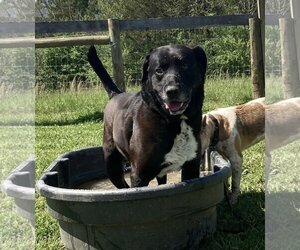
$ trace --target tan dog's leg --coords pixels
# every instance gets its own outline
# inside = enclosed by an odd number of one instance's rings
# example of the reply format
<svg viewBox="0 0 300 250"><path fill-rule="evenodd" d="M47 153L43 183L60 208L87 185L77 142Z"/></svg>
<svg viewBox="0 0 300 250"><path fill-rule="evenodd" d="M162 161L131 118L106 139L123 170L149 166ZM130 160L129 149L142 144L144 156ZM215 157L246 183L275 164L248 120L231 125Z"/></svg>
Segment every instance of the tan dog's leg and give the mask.
<svg viewBox="0 0 300 250"><path fill-rule="evenodd" d="M230 202L231 204L235 204L237 201L238 197L240 193L240 185L242 169L243 157L238 155L236 155L232 157L230 157L231 159L230 160L232 172L232 180L231 189Z"/></svg>
<svg viewBox="0 0 300 250"><path fill-rule="evenodd" d="M243 157L241 147L241 141L239 137L240 136L236 136L234 140L234 143L230 143L229 146L226 151L227 151L228 158L231 164L232 176L231 190L230 201L231 204L235 204L237 201L238 197L240 193L240 185L242 169Z"/></svg>

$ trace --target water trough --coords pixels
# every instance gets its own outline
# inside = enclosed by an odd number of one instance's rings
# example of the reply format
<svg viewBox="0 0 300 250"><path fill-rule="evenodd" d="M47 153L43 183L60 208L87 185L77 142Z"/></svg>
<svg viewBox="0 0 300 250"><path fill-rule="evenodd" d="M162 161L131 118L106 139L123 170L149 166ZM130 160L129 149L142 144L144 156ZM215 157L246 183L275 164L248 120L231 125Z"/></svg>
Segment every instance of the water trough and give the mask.
<svg viewBox="0 0 300 250"><path fill-rule="evenodd" d="M218 153L214 154L213 162L215 171L212 175L184 182L174 183L152 187L134 188L117 190L99 189L77 189L80 185L96 179L101 180L108 178L103 163L103 152L101 147L93 147L69 152L57 158L40 178L37 184L38 192L45 197L50 214L58 220L62 242L69 249L81 250L86 249L120 249L124 250L147 249L198 249L201 240L205 237L212 234L216 229L217 219L216 205L224 199L224 184L232 173L228 164Z"/></svg>

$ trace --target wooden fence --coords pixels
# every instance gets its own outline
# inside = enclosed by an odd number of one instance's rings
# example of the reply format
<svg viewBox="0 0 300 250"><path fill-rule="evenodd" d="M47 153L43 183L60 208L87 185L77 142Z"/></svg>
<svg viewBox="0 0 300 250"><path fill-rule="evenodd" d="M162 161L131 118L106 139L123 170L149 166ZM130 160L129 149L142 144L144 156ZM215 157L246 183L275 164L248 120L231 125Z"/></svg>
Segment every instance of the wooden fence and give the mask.
<svg viewBox="0 0 300 250"><path fill-rule="evenodd" d="M262 36L262 23L269 25L278 25L278 17L274 16L268 16L263 22L260 16L240 15L229 15L227 16L205 16L187 17L165 18L155 18L135 20L116 20L80 21L50 22L35 23L35 31L36 35L40 36L58 33L62 33L66 34L80 32L109 32L109 36L89 36L61 38L38 38L34 40L24 40L23 46L30 46L34 41L37 48L68 46L99 44L111 44L113 75L116 82L121 89L125 89L123 61L121 47L120 33L125 31L148 30L182 29L186 29L216 26L250 26L251 52L251 71L253 86L253 98L264 96L264 56L263 49L264 39ZM23 30L16 24L9 23L0 25L0 32L7 31L25 33L26 27L30 27L30 24L22 24ZM0 40L0 48L7 47L22 46L21 38L17 38L16 40L12 39L9 40L5 39Z"/></svg>

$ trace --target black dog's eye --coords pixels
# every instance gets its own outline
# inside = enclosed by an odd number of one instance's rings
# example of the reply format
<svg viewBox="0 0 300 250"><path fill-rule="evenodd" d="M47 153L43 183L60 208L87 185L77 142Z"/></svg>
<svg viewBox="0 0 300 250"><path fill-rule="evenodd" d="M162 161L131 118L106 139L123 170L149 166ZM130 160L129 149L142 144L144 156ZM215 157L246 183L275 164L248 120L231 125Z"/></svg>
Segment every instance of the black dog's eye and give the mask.
<svg viewBox="0 0 300 250"><path fill-rule="evenodd" d="M158 75L162 75L164 72L162 68L157 68L155 71L156 74Z"/></svg>

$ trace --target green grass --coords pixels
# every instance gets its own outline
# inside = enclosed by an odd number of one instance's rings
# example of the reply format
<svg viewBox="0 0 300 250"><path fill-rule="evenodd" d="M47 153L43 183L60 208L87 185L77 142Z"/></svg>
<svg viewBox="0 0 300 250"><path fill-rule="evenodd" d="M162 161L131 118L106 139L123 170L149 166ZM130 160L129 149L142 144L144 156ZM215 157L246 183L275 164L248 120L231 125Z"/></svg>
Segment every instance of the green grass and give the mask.
<svg viewBox="0 0 300 250"><path fill-rule="evenodd" d="M37 96L36 109L36 119L35 121L37 126L67 125L77 124L91 122L101 122L103 117L103 108L107 102L108 98L106 94L99 88L95 88L94 90L83 91L77 92L69 92L61 93L57 92L49 93L45 93Z"/></svg>
<svg viewBox="0 0 300 250"><path fill-rule="evenodd" d="M58 93L47 93L36 96L36 130L37 178L59 154L78 148L102 145L102 130L103 126L102 113L107 100L106 94L100 89L86 91ZM264 249L264 144L260 143L245 152L244 173L242 179L242 193L238 204L234 207L234 211L240 218L234 216L224 201L218 208L218 231L213 237L205 242L204 249ZM203 110L205 112L215 108L224 107L243 103L251 99L251 86L249 77L238 79L209 79L206 83L206 95ZM36 222L37 250L52 249L63 249L60 239L58 226L56 222L47 212L44 198L37 195L36 204Z"/></svg>
<svg viewBox="0 0 300 250"><path fill-rule="evenodd" d="M271 169L271 173L270 178L268 184L268 191L273 193L274 192L298 192L300 189L299 183L300 181L299 172L300 162L300 154L299 150L300 146L300 139L283 147L277 149L271 152L272 160Z"/></svg>
<svg viewBox="0 0 300 250"><path fill-rule="evenodd" d="M272 157L271 172L268 183L268 191L266 195L266 226L269 230L266 238L269 249L298 249L300 244L299 233L300 215L300 200L299 195L300 185L299 187L300 179L299 175L300 163L300 154L299 150L300 146L300 140L298 140L285 146L275 150L271 153Z"/></svg>
<svg viewBox="0 0 300 250"><path fill-rule="evenodd" d="M10 172L16 168L20 163L27 159L31 155L33 155L35 150L34 145L34 126L8 126L0 125L0 182L8 176ZM10 250L21 249L34 249L34 234L30 225L25 219L21 218L15 209L13 198L7 197L0 191L0 249Z"/></svg>
<svg viewBox="0 0 300 250"><path fill-rule="evenodd" d="M0 191L0 228L1 226L0 235L0 249L7 250L13 250L34 249L35 243L34 237L34 233L33 229L28 221L20 216L15 209L15 205L13 199L9 197L5 197Z"/></svg>
<svg viewBox="0 0 300 250"><path fill-rule="evenodd" d="M224 107L241 104L251 100L251 89L250 78L238 78L218 79L212 78L207 80L205 84L205 98L203 108L204 113L209 111L213 109Z"/></svg>
<svg viewBox="0 0 300 250"><path fill-rule="evenodd" d="M4 94L0 94L0 125L28 125L28 124L32 125L34 120L34 110L35 100L34 91L30 90L26 90L22 91L15 91L11 93Z"/></svg>

